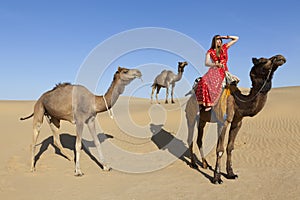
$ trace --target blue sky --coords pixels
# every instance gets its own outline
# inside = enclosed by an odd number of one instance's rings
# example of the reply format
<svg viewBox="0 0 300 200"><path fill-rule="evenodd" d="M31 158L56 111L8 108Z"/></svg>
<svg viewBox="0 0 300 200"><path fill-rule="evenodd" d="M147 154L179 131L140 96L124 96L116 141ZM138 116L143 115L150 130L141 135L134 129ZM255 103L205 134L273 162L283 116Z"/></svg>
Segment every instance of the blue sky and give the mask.
<svg viewBox="0 0 300 200"><path fill-rule="evenodd" d="M200 44L205 51L210 47L211 39L214 34L229 35L238 35L240 39L229 51L229 70L241 79L240 87L251 87L249 72L252 66L251 57L270 57L277 54L283 54L287 59L287 63L276 72L273 81L273 87L300 86L298 61L300 50L300 33L299 14L300 4L296 1L260 1L256 0L248 1L197 1L187 0L183 1L169 0L139 0L118 1L114 0L100 1L12 1L0 2L0 100L35 100L44 92L52 88L58 82L70 82L74 83L82 65L91 52L100 44L116 35L129 30L147 27L155 27L173 30L183 34ZM107 71L116 70L118 65L131 68L145 64L154 63L172 68L176 71L177 62L185 59L165 52L148 49L148 50L134 54L123 55L121 59L113 60ZM102 95L107 89L112 79L112 75L108 73L103 79L99 78L99 85L92 91ZM199 66L187 67L185 73L185 79L192 84L194 79L202 74L194 74L193 67L203 67L203 63L199 63ZM150 91L149 82L144 90L143 96L148 98ZM147 72L147 76L156 76L153 69L153 74ZM199 51L199 57L203 56Z"/></svg>

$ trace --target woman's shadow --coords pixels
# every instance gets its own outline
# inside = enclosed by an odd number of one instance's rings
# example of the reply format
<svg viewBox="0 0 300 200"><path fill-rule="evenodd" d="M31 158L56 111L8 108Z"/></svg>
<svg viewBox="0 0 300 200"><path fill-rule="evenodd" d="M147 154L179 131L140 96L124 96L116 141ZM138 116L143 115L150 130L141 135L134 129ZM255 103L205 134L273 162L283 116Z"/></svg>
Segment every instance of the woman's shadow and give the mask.
<svg viewBox="0 0 300 200"><path fill-rule="evenodd" d="M40 143L41 145L39 152L35 155L34 166L35 166L38 161L43 153L47 150L50 145L55 149L55 153L67 159L69 159L67 157L63 155L60 151L54 144L53 140L53 136L50 136L44 140ZM74 163L76 159L76 149L75 151L76 136L68 134L69 133L62 133L64 134L60 134L60 140L63 147L73 151L74 155ZM82 149L90 158L92 160L101 168L103 168L103 167L94 155L90 152L88 148L91 147L95 147L94 142L95 141L90 141L83 139L82 140ZM100 133L97 135L100 142L101 143L105 141L107 139L112 138L114 137L108 134Z"/></svg>
<svg viewBox="0 0 300 200"><path fill-rule="evenodd" d="M208 179L211 181L213 177L201 171L198 167L196 168L192 167L191 162L189 161L191 157L189 149L183 141L177 138L172 134L163 129L163 125L159 124L161 125L150 124L150 131L151 131L153 135L152 135L151 139L156 146L160 149L163 150L167 150L172 154L178 158L183 161L189 166L194 169L198 171ZM194 154L195 162L200 166L202 166L202 164Z"/></svg>

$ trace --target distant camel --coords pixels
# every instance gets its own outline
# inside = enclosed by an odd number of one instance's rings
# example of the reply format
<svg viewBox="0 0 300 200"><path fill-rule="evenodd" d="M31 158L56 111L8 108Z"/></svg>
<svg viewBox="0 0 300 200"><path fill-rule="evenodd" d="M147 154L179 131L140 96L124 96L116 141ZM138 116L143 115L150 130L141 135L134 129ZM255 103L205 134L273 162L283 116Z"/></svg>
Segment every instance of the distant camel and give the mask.
<svg viewBox="0 0 300 200"><path fill-rule="evenodd" d="M53 133L54 144L59 148L62 154L66 156L70 160L72 160L70 156L66 153L61 144L59 137L58 129L60 128L60 120L66 120L76 125L76 142L75 147L76 153L75 172L75 176L82 176L83 174L81 171L79 162L80 156L80 152L82 145L82 133L84 125L86 123L92 136L99 155L100 162L104 169L102 170L109 171L110 167L105 163L103 154L102 154L99 140L96 134L95 124L95 120L97 113L107 111L115 104L120 94L122 94L126 85L136 78L140 78L142 75L140 71L136 69L128 69L119 67L117 72L114 75L113 81L104 96L96 96L83 86L79 85L72 85L68 83L59 84L51 90L46 92L39 98L35 104L33 114L20 120L24 120L33 116L33 141L32 148L31 171L35 171L35 152L37 140L43 120L44 115L45 115Z"/></svg>
<svg viewBox="0 0 300 200"><path fill-rule="evenodd" d="M161 87L166 88L166 97L165 102L167 105L168 101L169 89L170 85L172 86L171 93L171 102L174 103L175 103L173 99L175 83L176 82L180 80L181 80L183 72L184 72L184 67L189 64L186 62L178 62L178 73L177 75L175 74L170 70L164 70L157 76L156 77L153 84L152 84L151 103L153 102L153 95L156 89L156 103L160 103L158 101L158 95L161 88Z"/></svg>
<svg viewBox="0 0 300 200"><path fill-rule="evenodd" d="M252 83L252 87L248 95L243 95L236 85L231 85L229 86L231 94L227 98L227 102L225 102L227 106L226 113L227 117L224 123L219 121L210 113L213 111L206 111L199 106L194 93L189 99L186 106L186 115L188 127L188 132L191 144L190 146L191 164L192 167L197 167L195 163L193 151L193 143L191 139L194 131L194 127L198 118L197 116L200 109L200 115L198 123L198 132L197 143L202 159L203 168L207 168L208 164L204 156L203 151L202 144L203 130L207 122L218 122L218 141L216 149L216 154L217 158L212 183L222 184L220 168L221 158L224 152L224 139L227 127L231 123L227 148L227 163L226 161L227 178L232 179L238 178L237 177L232 168L231 154L234 147L234 142L238 132L241 127L243 118L248 116L252 117L261 111L265 104L267 99L267 95L271 88L273 75L277 68L285 63L286 59L281 55L277 55L268 59L264 58L257 59L253 57L252 61L254 65L251 70L250 75Z"/></svg>

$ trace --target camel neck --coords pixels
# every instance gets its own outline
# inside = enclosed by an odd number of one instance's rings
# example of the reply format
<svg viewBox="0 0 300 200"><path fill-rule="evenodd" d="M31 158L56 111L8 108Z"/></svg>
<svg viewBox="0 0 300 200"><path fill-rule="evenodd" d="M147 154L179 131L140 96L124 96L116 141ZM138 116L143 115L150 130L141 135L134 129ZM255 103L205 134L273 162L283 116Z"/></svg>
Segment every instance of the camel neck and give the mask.
<svg viewBox="0 0 300 200"><path fill-rule="evenodd" d="M109 89L108 90L105 94L106 95L100 96L96 96L96 108L97 112L101 112L106 111L106 110L111 108L116 102L121 93L124 91L125 86L119 85L113 82Z"/></svg>
<svg viewBox="0 0 300 200"><path fill-rule="evenodd" d="M251 108L248 111L248 115L246 116L253 116L260 112L263 108L266 102L267 98L267 93L259 93L249 105L247 105ZM255 95L254 93L253 95Z"/></svg>
<svg viewBox="0 0 300 200"><path fill-rule="evenodd" d="M175 83L176 82L180 80L181 80L183 72L178 72L178 73L174 79Z"/></svg>
<svg viewBox="0 0 300 200"><path fill-rule="evenodd" d="M265 104L267 99L267 93L258 93L255 90L251 89L249 94L248 95L244 95L240 93L236 93L234 94L236 102L239 108L238 110L241 114L243 116L249 116L251 117L255 115L261 111Z"/></svg>

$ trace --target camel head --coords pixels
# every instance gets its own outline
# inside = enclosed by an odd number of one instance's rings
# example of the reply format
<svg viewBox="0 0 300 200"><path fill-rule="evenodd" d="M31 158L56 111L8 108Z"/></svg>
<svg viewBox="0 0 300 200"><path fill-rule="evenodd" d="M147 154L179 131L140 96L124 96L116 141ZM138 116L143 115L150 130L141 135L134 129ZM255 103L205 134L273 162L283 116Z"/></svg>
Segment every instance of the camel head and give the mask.
<svg viewBox="0 0 300 200"><path fill-rule="evenodd" d="M118 71L115 74L115 78L118 78L121 82L121 84L126 85L130 83L130 82L136 78L141 78L142 74L138 69L129 69L121 67L118 67Z"/></svg>
<svg viewBox="0 0 300 200"><path fill-rule="evenodd" d="M189 64L186 62L178 62L178 72L182 72L180 73L184 72L185 65L186 66Z"/></svg>
<svg viewBox="0 0 300 200"><path fill-rule="evenodd" d="M277 55L267 59L269 58L262 58L256 59L258 58L252 58L252 61L254 65L250 71L250 75L252 83L253 88L262 88L261 91L264 92L268 92L271 88L272 84L271 83L273 76L274 72L276 71L279 66L283 65L286 61L285 57L281 55Z"/></svg>

